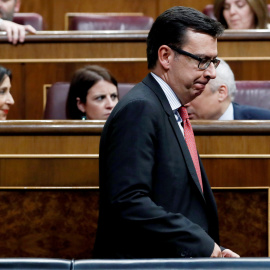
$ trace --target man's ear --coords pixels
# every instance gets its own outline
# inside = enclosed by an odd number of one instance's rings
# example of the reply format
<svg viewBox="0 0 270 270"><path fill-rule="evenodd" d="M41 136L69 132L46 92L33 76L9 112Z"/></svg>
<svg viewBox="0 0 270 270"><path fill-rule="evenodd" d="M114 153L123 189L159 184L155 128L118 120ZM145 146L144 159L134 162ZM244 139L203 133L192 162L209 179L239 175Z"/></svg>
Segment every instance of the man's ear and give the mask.
<svg viewBox="0 0 270 270"><path fill-rule="evenodd" d="M76 98L77 102L77 106L78 108L81 112L85 113L86 109L85 111L85 104L81 102L80 98L78 97Z"/></svg>
<svg viewBox="0 0 270 270"><path fill-rule="evenodd" d="M19 12L21 4L21 0L16 0L15 7L14 8L14 12L17 12L15 13Z"/></svg>
<svg viewBox="0 0 270 270"><path fill-rule="evenodd" d="M218 90L218 100L219 102L223 102L228 96L228 89L226 85L224 84L220 85L220 86Z"/></svg>
<svg viewBox="0 0 270 270"><path fill-rule="evenodd" d="M170 66L170 63L173 57L173 54L171 49L166 45L161 45L158 51L158 58L161 65L165 70L168 70Z"/></svg>

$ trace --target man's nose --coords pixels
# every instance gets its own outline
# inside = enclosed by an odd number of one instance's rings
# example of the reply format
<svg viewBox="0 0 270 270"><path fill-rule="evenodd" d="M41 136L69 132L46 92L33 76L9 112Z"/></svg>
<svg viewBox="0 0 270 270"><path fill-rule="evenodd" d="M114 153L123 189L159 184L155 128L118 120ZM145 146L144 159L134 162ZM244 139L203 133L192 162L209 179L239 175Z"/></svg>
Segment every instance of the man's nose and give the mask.
<svg viewBox="0 0 270 270"><path fill-rule="evenodd" d="M209 77L211 79L215 79L216 77L216 69L213 63L211 62L207 69L204 71L204 77Z"/></svg>

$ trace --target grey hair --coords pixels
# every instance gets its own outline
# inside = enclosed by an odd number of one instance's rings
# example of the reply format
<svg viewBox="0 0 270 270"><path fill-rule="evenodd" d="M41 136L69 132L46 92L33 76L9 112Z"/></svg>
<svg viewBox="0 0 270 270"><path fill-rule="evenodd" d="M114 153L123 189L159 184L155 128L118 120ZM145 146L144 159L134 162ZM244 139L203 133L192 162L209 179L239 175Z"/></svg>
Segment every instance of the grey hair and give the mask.
<svg viewBox="0 0 270 270"><path fill-rule="evenodd" d="M233 73L230 67L224 60L220 59L221 61L219 65L216 70L216 78L209 81L209 85L212 92L213 92L217 91L220 86L220 85L224 84L227 86L228 90L228 94L233 102L237 90L236 87L235 78Z"/></svg>

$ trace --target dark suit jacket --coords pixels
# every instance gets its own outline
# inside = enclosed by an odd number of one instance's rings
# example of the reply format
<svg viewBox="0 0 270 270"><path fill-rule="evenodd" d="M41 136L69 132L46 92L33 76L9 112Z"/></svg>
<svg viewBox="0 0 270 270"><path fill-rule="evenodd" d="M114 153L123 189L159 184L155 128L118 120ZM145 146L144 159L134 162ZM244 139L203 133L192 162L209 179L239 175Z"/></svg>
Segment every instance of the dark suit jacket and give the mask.
<svg viewBox="0 0 270 270"><path fill-rule="evenodd" d="M217 210L214 198L203 167L200 161L204 189L203 195L200 186L193 163L183 136L165 94L150 73L143 81L137 85L119 102L106 122L102 133L100 145L100 212L97 236L94 250L95 258L150 258L183 257L210 257L214 247L214 242L219 243Z"/></svg>
<svg viewBox="0 0 270 270"><path fill-rule="evenodd" d="M270 120L270 110L265 109L251 106L245 105L240 105L236 103L233 103L234 115L234 119L237 120Z"/></svg>

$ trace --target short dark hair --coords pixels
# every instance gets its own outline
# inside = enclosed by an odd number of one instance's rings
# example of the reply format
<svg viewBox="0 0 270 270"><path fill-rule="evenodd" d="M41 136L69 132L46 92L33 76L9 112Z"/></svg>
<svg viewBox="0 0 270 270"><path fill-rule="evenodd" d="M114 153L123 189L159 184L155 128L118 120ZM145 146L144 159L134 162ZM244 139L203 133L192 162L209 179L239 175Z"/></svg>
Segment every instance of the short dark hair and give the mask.
<svg viewBox="0 0 270 270"><path fill-rule="evenodd" d="M209 35L213 37L217 37L221 35L224 31L224 27L218 22L214 20L195 9L187 7L180 6L176 6L167 10L160 15L153 24L149 32L147 40L147 52L148 68L151 69L155 67L158 57L158 49L163 45L173 45L181 48L184 44L186 40L186 32L188 28L197 32L204 33Z"/></svg>
<svg viewBox="0 0 270 270"><path fill-rule="evenodd" d="M12 77L12 74L10 70L2 66L0 66L0 82L1 84L7 75L10 79L11 81Z"/></svg>
<svg viewBox="0 0 270 270"><path fill-rule="evenodd" d="M83 113L78 109L77 104L77 97L79 97L82 103L86 103L86 99L89 89L100 80L104 80L113 84L117 87L117 82L115 78L110 74L108 70L100 66L96 65L88 65L76 71L73 76L71 82L68 95L66 106L66 115L68 119L82 119Z"/></svg>

